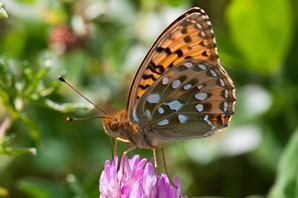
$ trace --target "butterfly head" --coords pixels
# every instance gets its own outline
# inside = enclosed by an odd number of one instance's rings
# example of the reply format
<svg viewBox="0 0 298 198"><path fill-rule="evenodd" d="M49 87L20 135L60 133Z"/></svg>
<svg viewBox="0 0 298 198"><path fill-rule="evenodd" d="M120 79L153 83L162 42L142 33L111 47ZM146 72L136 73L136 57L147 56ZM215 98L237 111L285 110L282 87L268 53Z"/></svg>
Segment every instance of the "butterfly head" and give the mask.
<svg viewBox="0 0 298 198"><path fill-rule="evenodd" d="M129 121L128 118L127 111L125 110L123 110L118 113L109 115L102 119L104 130L108 136L117 137L128 139L130 139L127 137L127 133L137 134L139 130L137 126Z"/></svg>
<svg viewBox="0 0 298 198"><path fill-rule="evenodd" d="M120 137L121 130L123 123L122 119L123 120L125 112L123 111L120 112L116 114L107 115L106 117L102 119L102 123L103 123L104 130L109 136L116 137Z"/></svg>

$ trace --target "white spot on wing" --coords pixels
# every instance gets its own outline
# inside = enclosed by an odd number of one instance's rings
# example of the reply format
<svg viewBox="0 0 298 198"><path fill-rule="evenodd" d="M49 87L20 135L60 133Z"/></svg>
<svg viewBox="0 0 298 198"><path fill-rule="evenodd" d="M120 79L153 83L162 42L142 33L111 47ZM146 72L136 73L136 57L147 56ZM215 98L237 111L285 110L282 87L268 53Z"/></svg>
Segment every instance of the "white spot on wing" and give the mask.
<svg viewBox="0 0 298 198"><path fill-rule="evenodd" d="M224 102L224 111L225 113L228 109L228 102Z"/></svg>
<svg viewBox="0 0 298 198"><path fill-rule="evenodd" d="M190 89L192 86L191 84L187 84L183 86L183 89L186 90Z"/></svg>
<svg viewBox="0 0 298 198"><path fill-rule="evenodd" d="M204 38L206 35L204 31L201 31L201 36Z"/></svg>
<svg viewBox="0 0 298 198"><path fill-rule="evenodd" d="M235 105L236 101L233 102L231 108L232 106L232 110L234 113L235 109Z"/></svg>
<svg viewBox="0 0 298 198"><path fill-rule="evenodd" d="M161 107L159 107L158 110L159 113L162 114L164 113L164 109Z"/></svg>
<svg viewBox="0 0 298 198"><path fill-rule="evenodd" d="M204 108L203 105L204 104L198 104L194 107L200 112L202 112Z"/></svg>
<svg viewBox="0 0 298 198"><path fill-rule="evenodd" d="M136 113L136 104L133 109L132 116L133 114L133 118L136 123L139 123L139 119Z"/></svg>
<svg viewBox="0 0 298 198"><path fill-rule="evenodd" d="M208 96L208 94L203 92L204 93L197 93L195 96L196 99L201 101L205 100Z"/></svg>
<svg viewBox="0 0 298 198"><path fill-rule="evenodd" d="M151 119L151 112L147 109L146 108L145 113L148 119Z"/></svg>
<svg viewBox="0 0 298 198"><path fill-rule="evenodd" d="M225 91L225 98L228 98L229 96L229 92L227 88Z"/></svg>
<svg viewBox="0 0 298 198"><path fill-rule="evenodd" d="M187 116L180 114L179 113L178 118L179 122L181 123L185 123L189 118Z"/></svg>
<svg viewBox="0 0 298 198"><path fill-rule="evenodd" d="M159 122L158 123L159 126L163 126L169 124L169 120L165 119Z"/></svg>
<svg viewBox="0 0 298 198"><path fill-rule="evenodd" d="M197 87L199 90L203 88L205 86L202 84L198 85Z"/></svg>
<svg viewBox="0 0 298 198"><path fill-rule="evenodd" d="M163 85L167 85L169 81L169 79L170 78L166 77L162 79L162 83Z"/></svg>
<svg viewBox="0 0 298 198"><path fill-rule="evenodd" d="M152 104L157 103L158 103L160 99L160 95L158 94L150 94L147 99L148 102Z"/></svg>
<svg viewBox="0 0 298 198"><path fill-rule="evenodd" d="M198 64L198 67L202 70L206 70L208 68L203 64Z"/></svg>
<svg viewBox="0 0 298 198"><path fill-rule="evenodd" d="M178 110L184 105L182 103L177 100L175 100L168 103L165 103L165 105L168 105L171 110L179 111Z"/></svg>
<svg viewBox="0 0 298 198"><path fill-rule="evenodd" d="M196 23L196 25L198 29L202 29L202 25L198 23Z"/></svg>
<svg viewBox="0 0 298 198"><path fill-rule="evenodd" d="M212 39L213 43L216 43L215 38L215 37ZM217 49L216 47L215 49L215 53L218 54Z"/></svg>
<svg viewBox="0 0 298 198"><path fill-rule="evenodd" d="M174 80L172 84L172 88L174 89L178 88L181 84L181 81L179 80Z"/></svg>
<svg viewBox="0 0 298 198"><path fill-rule="evenodd" d="M224 83L223 79L219 78L220 85L223 87L225 86L225 81Z"/></svg>
<svg viewBox="0 0 298 198"><path fill-rule="evenodd" d="M236 98L235 91L235 90L234 88L232 92L233 98Z"/></svg>
<svg viewBox="0 0 298 198"><path fill-rule="evenodd" d="M189 62L185 62L183 65L188 68L191 68L193 65L193 63Z"/></svg>
<svg viewBox="0 0 298 198"><path fill-rule="evenodd" d="M209 119L209 115L205 115L204 120L205 121L210 125L212 125L212 123Z"/></svg>
<svg viewBox="0 0 298 198"><path fill-rule="evenodd" d="M213 77L217 77L217 73L212 69L210 69L210 72Z"/></svg>

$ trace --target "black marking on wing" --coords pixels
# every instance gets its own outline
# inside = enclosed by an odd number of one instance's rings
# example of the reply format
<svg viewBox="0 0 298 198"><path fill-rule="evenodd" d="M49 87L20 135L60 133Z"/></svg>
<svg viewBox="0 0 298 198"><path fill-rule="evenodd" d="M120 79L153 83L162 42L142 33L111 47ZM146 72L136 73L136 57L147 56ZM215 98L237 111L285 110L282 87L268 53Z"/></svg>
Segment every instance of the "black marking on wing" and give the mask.
<svg viewBox="0 0 298 198"><path fill-rule="evenodd" d="M148 88L149 87L151 86L148 84L144 85L146 86L140 85L138 87L144 90Z"/></svg>
<svg viewBox="0 0 298 198"><path fill-rule="evenodd" d="M151 78L154 82L156 80L155 76L153 74L147 75L145 74L141 77L145 80Z"/></svg>

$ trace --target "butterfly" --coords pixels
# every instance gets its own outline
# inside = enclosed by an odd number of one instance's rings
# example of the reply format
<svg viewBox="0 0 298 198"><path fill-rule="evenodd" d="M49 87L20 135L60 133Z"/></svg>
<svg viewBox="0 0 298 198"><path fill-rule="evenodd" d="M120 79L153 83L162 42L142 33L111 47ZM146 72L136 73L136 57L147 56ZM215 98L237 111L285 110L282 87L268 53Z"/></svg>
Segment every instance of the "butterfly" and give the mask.
<svg viewBox="0 0 298 198"><path fill-rule="evenodd" d="M201 8L195 7L187 11L179 17L166 28L157 39L152 46L140 66L135 76L131 86L126 107L125 109L115 114L108 115L102 119L103 126L105 131L109 136L116 137L115 148L114 152L116 152L117 142L124 142L130 144L131 147L124 154L136 148L148 148L153 150L154 161L157 168L156 157L156 149L162 149L162 144L167 142L184 139L189 139L205 137L209 136L222 129L227 127L234 112L234 108L236 99L235 92L235 88L233 82L219 61L214 34L209 18Z"/></svg>

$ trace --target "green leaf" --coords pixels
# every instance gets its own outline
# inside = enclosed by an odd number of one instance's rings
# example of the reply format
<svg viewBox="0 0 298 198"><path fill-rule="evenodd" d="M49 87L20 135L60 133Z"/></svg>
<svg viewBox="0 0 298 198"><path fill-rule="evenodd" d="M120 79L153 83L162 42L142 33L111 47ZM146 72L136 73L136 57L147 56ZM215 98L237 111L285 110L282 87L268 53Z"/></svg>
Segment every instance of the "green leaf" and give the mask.
<svg viewBox="0 0 298 198"><path fill-rule="evenodd" d="M73 103L67 103L59 104L51 100L47 99L44 102L45 105L51 109L55 109L54 110L66 113L68 113L80 110L90 110L94 108L91 104Z"/></svg>
<svg viewBox="0 0 298 198"><path fill-rule="evenodd" d="M11 146L12 143L16 136L15 135L11 135L9 136L5 136L3 140L0 145L0 155L3 154L12 156L13 155L29 154L36 155L37 149L35 148L16 148Z"/></svg>
<svg viewBox="0 0 298 198"><path fill-rule="evenodd" d="M50 84L46 83L46 76L50 70L50 65L46 65L42 67L37 70L35 70L33 66L26 61L17 61L6 57L0 56L0 102L3 106L6 112L12 120L11 123L19 119L25 124L31 138L37 143L40 141L40 133L38 127L35 120L27 113L26 108L27 107L32 104L39 104L45 106L49 106L45 103L46 97L55 92L61 83L57 80ZM20 153L33 152L27 149L16 150L12 149L6 150L2 149L2 153L18 154Z"/></svg>
<svg viewBox="0 0 298 198"><path fill-rule="evenodd" d="M286 0L253 0L247 1L237 0L233 0L227 10L227 18L231 33L232 39L242 55L247 67L261 74L267 74L279 70L282 63L286 56L286 54L289 49L293 37L292 33L293 25L293 18L289 2Z"/></svg>
<svg viewBox="0 0 298 198"><path fill-rule="evenodd" d="M30 136L34 141L38 143L39 141L40 143L40 132L37 126L35 121L30 118L30 117L23 113L19 115L21 116L20 117L23 122L24 123L25 123L28 128L28 131Z"/></svg>
<svg viewBox="0 0 298 198"><path fill-rule="evenodd" d="M4 18L8 18L8 15L5 9L5 5L1 2L0 3L0 19Z"/></svg>
<svg viewBox="0 0 298 198"><path fill-rule="evenodd" d="M161 1L169 5L176 7L180 6L186 3L189 3L189 1L181 0L163 0Z"/></svg>
<svg viewBox="0 0 298 198"><path fill-rule="evenodd" d="M0 145L0 155L5 155L3 154L13 156L14 154L14 156L18 155L29 154L36 155L37 151L37 149L35 148L18 148L8 147L2 148Z"/></svg>
<svg viewBox="0 0 298 198"><path fill-rule="evenodd" d="M298 197L298 128L297 128L292 136L281 157L279 164L278 163L277 177L276 181L269 194L269 198L281 198L294 197Z"/></svg>

